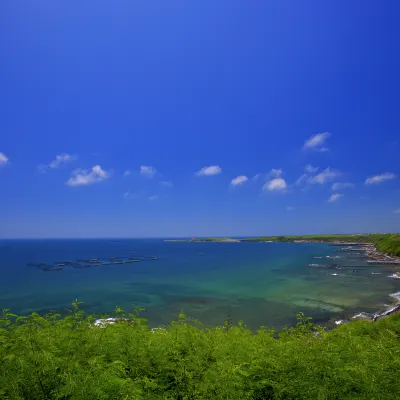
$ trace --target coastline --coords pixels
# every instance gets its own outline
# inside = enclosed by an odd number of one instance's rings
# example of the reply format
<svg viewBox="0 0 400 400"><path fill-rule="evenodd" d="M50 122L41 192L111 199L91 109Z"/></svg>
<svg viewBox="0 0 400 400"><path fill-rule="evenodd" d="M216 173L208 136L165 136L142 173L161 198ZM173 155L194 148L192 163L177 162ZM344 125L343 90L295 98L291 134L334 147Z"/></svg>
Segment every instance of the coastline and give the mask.
<svg viewBox="0 0 400 400"><path fill-rule="evenodd" d="M369 259L368 264L387 265L400 266L400 235L392 234L377 234L361 235L328 235L292 236L278 236L247 238L236 239L232 238L197 238L173 240L167 240L170 242L181 242L202 243L206 242L223 243L257 242L272 243L285 243L289 242L296 243L328 243L332 246L342 246L350 251L354 250L365 251L366 255ZM400 312L400 291L395 293L388 293L393 302L390 307L381 312L377 312L371 315L364 313L358 313L351 318L352 320L361 319L368 319L373 322L381 318ZM398 243L395 249L396 255L386 252L378 250L379 245L386 240L392 239L394 236ZM389 277L393 279L400 279L400 271L396 271ZM334 323L338 325L349 322L346 320L339 320Z"/></svg>

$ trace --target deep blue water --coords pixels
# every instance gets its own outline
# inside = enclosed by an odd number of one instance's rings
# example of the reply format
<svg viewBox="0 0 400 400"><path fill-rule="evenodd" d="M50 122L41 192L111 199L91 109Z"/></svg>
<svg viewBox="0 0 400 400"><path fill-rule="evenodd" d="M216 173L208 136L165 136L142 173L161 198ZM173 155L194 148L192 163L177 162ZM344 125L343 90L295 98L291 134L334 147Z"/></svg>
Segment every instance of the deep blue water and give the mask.
<svg viewBox="0 0 400 400"><path fill-rule="evenodd" d="M391 268L366 266L365 256L349 253L339 253L335 247L323 244L273 243L209 243L167 242L160 239L86 240L0 240L0 308L11 308L13 312L25 314L32 310L43 312L51 309L61 311L69 307L73 299L83 300L86 311L97 313L111 312L117 305L129 310L136 306L144 307L143 317L148 318L151 326L167 323L181 311L201 321L207 326L222 324L229 312L234 321L242 320L251 328L267 325L278 328L295 323L295 314L300 311L320 322L358 311L376 311L390 303L389 294L400 290L400 283L388 278ZM80 269L68 265L60 271L46 271L26 264L31 262L51 264L57 261L134 256L143 257L156 256L158 260L142 259L138 263L118 265L114 264ZM339 263L359 272L316 269L307 267L308 263ZM340 255L342 259L314 259L313 256L325 256ZM370 272L383 272L377 276ZM327 273L339 273L332 277Z"/></svg>

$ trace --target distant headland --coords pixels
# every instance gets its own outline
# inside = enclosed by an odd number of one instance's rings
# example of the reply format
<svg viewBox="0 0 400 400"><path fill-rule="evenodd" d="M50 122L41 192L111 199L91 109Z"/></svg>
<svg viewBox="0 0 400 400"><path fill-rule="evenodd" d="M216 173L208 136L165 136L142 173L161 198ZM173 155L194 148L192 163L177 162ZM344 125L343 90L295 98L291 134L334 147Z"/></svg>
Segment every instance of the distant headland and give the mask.
<svg viewBox="0 0 400 400"><path fill-rule="evenodd" d="M194 237L189 239L171 239L166 241L175 242L207 242L228 243L251 242L283 242L306 243L329 243L332 245L361 245L368 246L368 255L372 258L377 261L385 259L386 263L395 263L400 262L400 259L391 259L391 256L400 257L400 233L375 233L373 234L341 234L319 235L277 236L266 236L238 238L220 237L210 237L198 238Z"/></svg>

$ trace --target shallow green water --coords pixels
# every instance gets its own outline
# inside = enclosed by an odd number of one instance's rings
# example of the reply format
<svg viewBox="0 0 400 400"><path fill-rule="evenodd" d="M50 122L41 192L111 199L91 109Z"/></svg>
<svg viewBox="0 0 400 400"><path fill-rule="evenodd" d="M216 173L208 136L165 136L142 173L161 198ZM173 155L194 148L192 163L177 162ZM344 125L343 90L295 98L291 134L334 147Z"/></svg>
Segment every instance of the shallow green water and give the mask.
<svg viewBox="0 0 400 400"><path fill-rule="evenodd" d="M162 240L32 240L28 241L0 241L0 308L9 308L18 313L26 313L30 310L45 311L50 309L65 310L76 297L85 302L86 310L97 313L112 311L117 305L129 309L135 306L146 307L144 315L152 326L169 322L181 311L200 320L207 326L222 324L228 312L235 321L244 320L247 325L254 329L264 324L278 328L294 323L296 313L302 311L320 323L360 311L375 312L391 302L389 294L400 290L400 283L387 277L394 269L380 266L367 266L365 256L353 253L338 252L337 248L324 244L270 243L196 243L166 242ZM69 266L60 271L44 271L39 268L26 266L30 262L42 262L50 265L55 261L91 258L130 257L132 251L137 256L157 256L158 260L141 259L138 263L119 265L109 265L80 269ZM310 263L340 263L345 270L327 270L306 267ZM340 256L340 259L330 259L325 256ZM376 276L371 272L383 272ZM335 277L328 273L339 273Z"/></svg>

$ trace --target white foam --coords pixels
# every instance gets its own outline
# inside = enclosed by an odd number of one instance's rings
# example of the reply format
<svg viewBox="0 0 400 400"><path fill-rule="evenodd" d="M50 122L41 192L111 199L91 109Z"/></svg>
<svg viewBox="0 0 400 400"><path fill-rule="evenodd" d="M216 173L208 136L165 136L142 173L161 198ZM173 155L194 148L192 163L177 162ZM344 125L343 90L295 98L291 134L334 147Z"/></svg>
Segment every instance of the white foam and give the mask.
<svg viewBox="0 0 400 400"><path fill-rule="evenodd" d="M352 317L353 319L360 318L370 318L370 317L367 313L362 312L358 314L357 314Z"/></svg>
<svg viewBox="0 0 400 400"><path fill-rule="evenodd" d="M390 296L394 298L399 301L400 301L400 292L398 292L390 294Z"/></svg>

